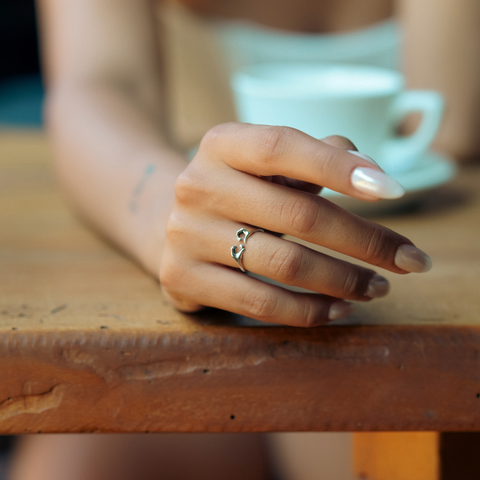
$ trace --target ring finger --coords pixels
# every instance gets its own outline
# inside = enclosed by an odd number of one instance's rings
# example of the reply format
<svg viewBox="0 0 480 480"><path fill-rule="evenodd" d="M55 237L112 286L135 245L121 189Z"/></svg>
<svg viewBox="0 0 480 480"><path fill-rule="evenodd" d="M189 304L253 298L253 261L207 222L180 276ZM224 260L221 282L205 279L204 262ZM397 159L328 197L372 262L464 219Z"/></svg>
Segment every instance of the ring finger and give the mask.
<svg viewBox="0 0 480 480"><path fill-rule="evenodd" d="M248 271L287 285L299 287L338 298L366 301L386 295L389 289L388 281L372 270L334 258L301 245L256 229L252 227L227 221L220 221L210 226L208 235L210 240L208 249L203 243L189 246L199 251L194 252L196 258L209 263L218 263L237 268L243 266ZM237 237L236 233L240 228L244 228L250 233L245 242L245 234L241 235L241 241ZM202 231L199 224L199 238Z"/></svg>

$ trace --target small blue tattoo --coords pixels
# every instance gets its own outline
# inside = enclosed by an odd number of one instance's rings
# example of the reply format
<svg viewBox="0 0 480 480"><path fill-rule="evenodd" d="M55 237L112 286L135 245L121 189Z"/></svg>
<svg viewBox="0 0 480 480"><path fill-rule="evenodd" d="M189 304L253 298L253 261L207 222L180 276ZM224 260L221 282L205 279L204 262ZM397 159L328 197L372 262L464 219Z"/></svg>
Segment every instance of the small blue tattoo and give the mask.
<svg viewBox="0 0 480 480"><path fill-rule="evenodd" d="M137 210L137 202L138 198L142 192L148 180L156 170L156 166L150 163L145 169L144 173L142 177L135 188L132 194L129 204L129 208L130 212L135 213Z"/></svg>

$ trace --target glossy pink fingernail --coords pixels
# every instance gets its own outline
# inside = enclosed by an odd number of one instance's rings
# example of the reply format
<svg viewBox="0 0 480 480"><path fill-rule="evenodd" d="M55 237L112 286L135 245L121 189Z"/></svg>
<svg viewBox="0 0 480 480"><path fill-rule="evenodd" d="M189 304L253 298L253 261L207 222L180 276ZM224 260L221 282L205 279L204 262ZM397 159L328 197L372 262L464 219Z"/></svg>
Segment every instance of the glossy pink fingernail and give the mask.
<svg viewBox="0 0 480 480"><path fill-rule="evenodd" d="M358 167L353 172L351 176L351 182L354 188L361 192L378 198L389 199L401 198L404 195L405 191L401 185L388 175L381 171L364 167Z"/></svg>
<svg viewBox="0 0 480 480"><path fill-rule="evenodd" d="M400 268L408 272L421 273L429 271L432 267L432 261L427 254L413 245L403 244L398 247L395 257L395 265Z"/></svg>
<svg viewBox="0 0 480 480"><path fill-rule="evenodd" d="M329 320L336 320L345 317L349 315L353 312L353 306L351 303L341 300L331 304L328 316Z"/></svg>

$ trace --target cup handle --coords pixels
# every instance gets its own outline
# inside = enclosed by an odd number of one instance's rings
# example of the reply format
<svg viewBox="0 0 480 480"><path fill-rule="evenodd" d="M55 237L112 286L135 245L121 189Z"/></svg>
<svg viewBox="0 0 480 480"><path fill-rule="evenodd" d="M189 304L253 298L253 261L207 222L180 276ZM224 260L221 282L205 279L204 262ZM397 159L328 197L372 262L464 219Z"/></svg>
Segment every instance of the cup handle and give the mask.
<svg viewBox="0 0 480 480"><path fill-rule="evenodd" d="M423 152L427 150L434 138L440 125L444 108L444 99L442 95L436 91L422 90L409 90L401 93L394 102L391 114L393 118L393 125L399 125L408 113L419 112L423 114L420 124L414 133L408 136L395 136L387 140L383 148L382 155L387 161L398 162L399 165L408 161L409 158L413 159Z"/></svg>

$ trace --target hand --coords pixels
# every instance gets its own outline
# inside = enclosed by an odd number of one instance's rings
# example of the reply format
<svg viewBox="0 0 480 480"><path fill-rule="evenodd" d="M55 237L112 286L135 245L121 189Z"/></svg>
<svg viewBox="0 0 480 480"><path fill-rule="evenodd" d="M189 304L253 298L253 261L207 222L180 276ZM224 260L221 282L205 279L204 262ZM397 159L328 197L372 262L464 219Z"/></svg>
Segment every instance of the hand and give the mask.
<svg viewBox="0 0 480 480"><path fill-rule="evenodd" d="M285 234L325 247L400 274L429 270L430 259L406 238L386 228L355 216L312 192L322 186L364 200L402 196L403 189L366 156L316 139L291 128L231 123L215 127L204 136L196 156L177 180L175 204L167 225L167 238L160 268L160 280L165 294L178 309L189 312L198 310L203 306L216 307L265 321L305 327L315 326L350 314L351 304L341 299L367 301L388 293L388 281L373 271L326 255L266 232L255 231L244 244L243 263L246 270L288 285L299 286L317 293L310 294L293 292L241 273L239 266L231 254L231 247L237 245L237 255L241 249L235 233L243 227L252 232L258 229Z"/></svg>

